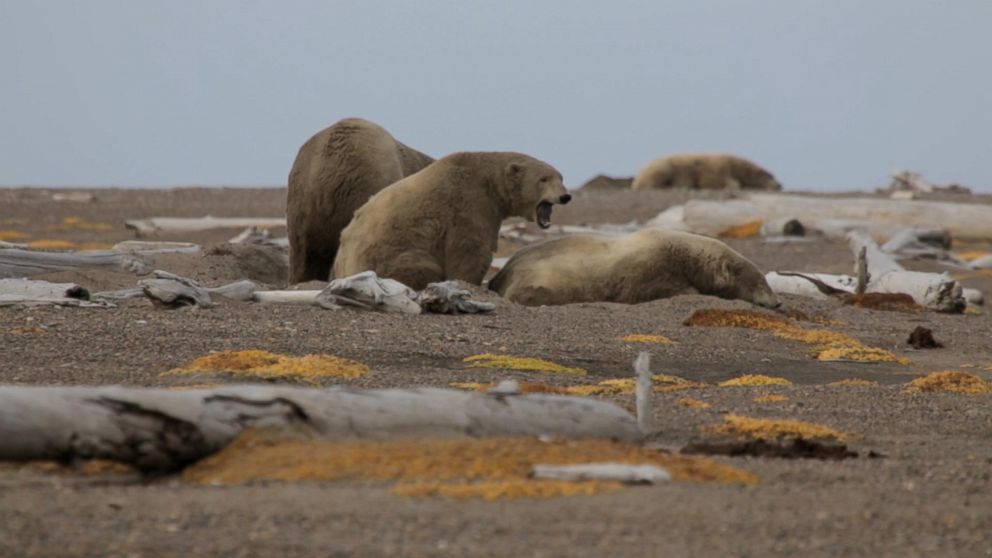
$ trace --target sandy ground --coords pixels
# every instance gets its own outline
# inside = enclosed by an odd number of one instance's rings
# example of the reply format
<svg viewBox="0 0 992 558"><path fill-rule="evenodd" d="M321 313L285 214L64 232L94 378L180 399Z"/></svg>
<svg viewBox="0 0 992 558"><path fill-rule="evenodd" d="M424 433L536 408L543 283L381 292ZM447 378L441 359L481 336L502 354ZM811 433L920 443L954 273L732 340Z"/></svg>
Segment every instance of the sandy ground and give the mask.
<svg viewBox="0 0 992 558"><path fill-rule="evenodd" d="M196 487L170 477L154 479L44 472L32 467L0 467L0 556L396 556L811 555L988 556L992 548L992 395L905 394L905 382L935 371L960 370L992 380L992 322L986 311L963 315L887 312L849 307L837 302L785 297L785 311L804 316L802 328L828 328L910 360L909 364L824 362L811 358L809 346L754 329L687 327L682 321L699 309L750 309L747 303L688 295L634 306L601 303L535 308L513 305L479 289L476 295L498 303L495 314L478 316L390 315L223 301L211 310L161 310L140 299L114 309L0 308L0 383L177 386L198 382L235 381L224 377L186 378L161 374L212 351L258 349L293 355L328 353L367 363L373 371L361 379L325 381L325 385L382 386L446 386L453 382L487 382L508 378L570 386L580 380L557 374L467 368L464 357L493 352L535 357L589 370L583 384L630 375L632 359L644 348L654 353L654 371L712 384L748 373L784 377L794 385L767 387L707 387L656 395L657 444L676 450L728 414L819 422L855 435L850 445L861 457L843 461L719 458L761 478L754 486L678 483L589 496L493 502L403 498L377 483L265 483L235 487ZM282 216L284 189L188 189L162 190L92 190L93 202L56 202L48 189L0 189L0 230L23 233L17 242L50 239L97 245L135 238L122 221L150 216ZM156 257L154 265L213 285L244 278L279 287L286 272L277 253L221 245L238 230L156 238L193 241L209 247L202 255ZM688 193L586 191L553 216L558 224L642 221L687 198ZM728 242L764 269L850 273L852 257L843 242L819 241L779 245L748 239ZM138 278L120 271L55 272L39 278L79 282L92 291L133 286ZM908 333L919 325L930 328L945 348L921 351L907 346ZM675 343L649 346L618 340L626 334L660 334ZM963 284L992 293L992 277L967 275ZM848 377L878 381L874 387L830 386ZM688 408L676 402L687 397L710 403L709 409ZM933 262L907 262L913 269L942 270ZM605 397L632 409L632 394ZM785 395L783 402L756 402L757 396ZM517 246L506 242L500 252L509 254Z"/></svg>

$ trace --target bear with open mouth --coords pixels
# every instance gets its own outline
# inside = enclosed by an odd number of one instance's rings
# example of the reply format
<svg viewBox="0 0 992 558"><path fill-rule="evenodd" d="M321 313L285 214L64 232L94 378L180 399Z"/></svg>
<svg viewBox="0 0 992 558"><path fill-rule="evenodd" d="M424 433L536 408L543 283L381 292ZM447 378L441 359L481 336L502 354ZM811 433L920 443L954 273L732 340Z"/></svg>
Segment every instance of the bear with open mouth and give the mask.
<svg viewBox="0 0 992 558"><path fill-rule="evenodd" d="M488 270L497 247L499 228L504 219L517 216L536 223L542 228L550 227L553 205L568 203L571 199L564 185L561 173L550 165L527 155L511 152L460 152L445 157L380 191L356 212L352 221L342 232L340 246L333 268L334 277L343 277L370 270L419 290L432 282L457 279L480 285Z"/></svg>

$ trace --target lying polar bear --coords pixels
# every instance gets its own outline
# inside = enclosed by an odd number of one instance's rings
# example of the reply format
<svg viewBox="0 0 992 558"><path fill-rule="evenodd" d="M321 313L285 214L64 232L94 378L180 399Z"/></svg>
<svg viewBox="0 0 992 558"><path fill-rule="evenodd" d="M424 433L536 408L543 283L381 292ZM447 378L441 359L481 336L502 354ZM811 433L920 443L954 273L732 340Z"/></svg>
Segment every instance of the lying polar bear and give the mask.
<svg viewBox="0 0 992 558"><path fill-rule="evenodd" d="M523 248L514 255L489 283L489 288L512 301L525 305L553 305L580 302L606 301L632 304L683 294L707 294L729 299L739 299L770 308L779 306L779 300L766 282L763 274L753 263L720 241L699 235L656 229L648 229L621 237L581 234L551 240Z"/></svg>

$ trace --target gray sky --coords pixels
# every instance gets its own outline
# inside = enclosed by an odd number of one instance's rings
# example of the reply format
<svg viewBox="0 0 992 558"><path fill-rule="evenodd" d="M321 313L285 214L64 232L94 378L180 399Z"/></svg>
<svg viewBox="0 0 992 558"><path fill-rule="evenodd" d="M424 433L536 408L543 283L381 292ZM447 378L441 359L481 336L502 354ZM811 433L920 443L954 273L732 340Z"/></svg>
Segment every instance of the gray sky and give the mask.
<svg viewBox="0 0 992 558"><path fill-rule="evenodd" d="M204 0L198 2L5 0L0 5L0 185L283 185L299 145L315 132L344 116L361 116L382 124L403 142L437 157L458 150L512 150L530 153L558 167L572 187L599 173L630 175L655 156L678 151L729 151L751 158L770 169L790 189L863 189L886 183L891 170L913 168L935 182L956 182L992 192L992 0L863 0L583 1L362 1L343 2Z"/></svg>

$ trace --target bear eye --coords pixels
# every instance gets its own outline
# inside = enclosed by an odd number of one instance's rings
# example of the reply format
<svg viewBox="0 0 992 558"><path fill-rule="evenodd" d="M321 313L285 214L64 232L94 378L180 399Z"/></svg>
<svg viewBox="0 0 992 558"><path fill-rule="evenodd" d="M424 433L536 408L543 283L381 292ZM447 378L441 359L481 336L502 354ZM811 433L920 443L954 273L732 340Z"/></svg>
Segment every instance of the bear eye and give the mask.
<svg viewBox="0 0 992 558"><path fill-rule="evenodd" d="M543 177L541 178L540 178L539 182L544 183L548 182L551 179L548 177Z"/></svg>

